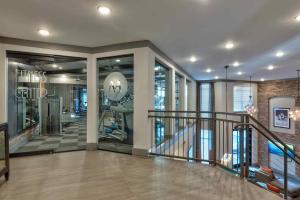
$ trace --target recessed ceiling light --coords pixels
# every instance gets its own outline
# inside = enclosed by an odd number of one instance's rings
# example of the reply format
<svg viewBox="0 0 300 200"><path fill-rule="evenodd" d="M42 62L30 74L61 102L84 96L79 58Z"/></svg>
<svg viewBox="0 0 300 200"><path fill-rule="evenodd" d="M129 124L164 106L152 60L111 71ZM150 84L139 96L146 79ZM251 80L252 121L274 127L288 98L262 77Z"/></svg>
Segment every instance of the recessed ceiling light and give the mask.
<svg viewBox="0 0 300 200"><path fill-rule="evenodd" d="M216 76L213 78L218 79L219 79L219 76Z"/></svg>
<svg viewBox="0 0 300 200"><path fill-rule="evenodd" d="M276 57L281 57L285 55L286 54L282 51L278 51L277 53L276 51Z"/></svg>
<svg viewBox="0 0 300 200"><path fill-rule="evenodd" d="M61 78L66 78L66 75L62 75Z"/></svg>
<svg viewBox="0 0 300 200"><path fill-rule="evenodd" d="M45 29L38 29L38 33L42 36L46 37L50 35L49 31Z"/></svg>
<svg viewBox="0 0 300 200"><path fill-rule="evenodd" d="M58 67L59 71L60 70L64 69L62 67Z"/></svg>
<svg viewBox="0 0 300 200"><path fill-rule="evenodd" d="M299 15L295 17L295 20L298 22L300 22L300 15Z"/></svg>
<svg viewBox="0 0 300 200"><path fill-rule="evenodd" d="M213 71L209 68L207 69L206 70L207 73L211 73Z"/></svg>
<svg viewBox="0 0 300 200"><path fill-rule="evenodd" d="M107 16L111 14L111 9L109 7L103 6L99 6L97 9L100 14L104 16Z"/></svg>
<svg viewBox="0 0 300 200"><path fill-rule="evenodd" d="M58 66L55 64L52 65L53 68L57 68Z"/></svg>
<svg viewBox="0 0 300 200"><path fill-rule="evenodd" d="M262 81L262 82L266 80L263 78L261 78L260 81Z"/></svg>
<svg viewBox="0 0 300 200"><path fill-rule="evenodd" d="M237 61L236 60L233 64L234 67L239 67L240 65L241 64Z"/></svg>
<svg viewBox="0 0 300 200"><path fill-rule="evenodd" d="M274 66L273 65L269 65L268 68L268 70L273 70L274 68Z"/></svg>
<svg viewBox="0 0 300 200"><path fill-rule="evenodd" d="M225 48L229 50L234 48L235 46L235 44L231 41L229 41L225 44Z"/></svg>
<svg viewBox="0 0 300 200"><path fill-rule="evenodd" d="M121 62L121 60L119 59L114 60L117 62Z"/></svg>
<svg viewBox="0 0 300 200"><path fill-rule="evenodd" d="M194 56L191 56L190 58L190 62L196 62L197 60L198 59Z"/></svg>
<svg viewBox="0 0 300 200"><path fill-rule="evenodd" d="M240 75L244 74L240 71L236 74Z"/></svg>

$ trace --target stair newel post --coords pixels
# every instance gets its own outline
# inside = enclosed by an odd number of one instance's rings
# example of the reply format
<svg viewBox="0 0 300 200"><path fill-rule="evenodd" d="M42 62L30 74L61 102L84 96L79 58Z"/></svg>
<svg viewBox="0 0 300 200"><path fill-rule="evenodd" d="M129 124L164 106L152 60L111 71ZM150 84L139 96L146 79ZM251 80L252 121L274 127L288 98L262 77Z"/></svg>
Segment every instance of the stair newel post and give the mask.
<svg viewBox="0 0 300 200"><path fill-rule="evenodd" d="M196 139L195 137L196 143L196 149L195 147L196 155L196 160L198 161L201 159L200 154L201 156L200 149L201 151L200 142L201 132L200 134L201 128L201 123L200 125L201 121L200 120L201 114L202 113L198 112L196 114L196 135L195 133Z"/></svg>
<svg viewBox="0 0 300 200"><path fill-rule="evenodd" d="M246 130L246 154L245 171L245 175L247 179L249 176L249 165L251 164L250 161L250 156L252 153L252 149L250 149L250 145L252 145L248 142L250 142L250 128L249 123L250 121L248 113L246 116L245 114Z"/></svg>
<svg viewBox="0 0 300 200"><path fill-rule="evenodd" d="M216 127L217 121L216 123L217 118L216 120L216 114L214 111L212 114L212 132L213 140L212 138L213 152L213 159L214 163L212 164L216 165L216 157L217 147L216 145L217 141L216 143L217 138Z"/></svg>
<svg viewBox="0 0 300 200"><path fill-rule="evenodd" d="M288 152L286 147L284 147L284 199L287 199L288 197L288 159L287 161L288 156Z"/></svg>
<svg viewBox="0 0 300 200"><path fill-rule="evenodd" d="M243 125L239 127L239 135L240 151L240 178L244 178L244 135L243 133L244 129L244 125ZM246 123L245 122L244 115L242 115L241 118L242 124Z"/></svg>

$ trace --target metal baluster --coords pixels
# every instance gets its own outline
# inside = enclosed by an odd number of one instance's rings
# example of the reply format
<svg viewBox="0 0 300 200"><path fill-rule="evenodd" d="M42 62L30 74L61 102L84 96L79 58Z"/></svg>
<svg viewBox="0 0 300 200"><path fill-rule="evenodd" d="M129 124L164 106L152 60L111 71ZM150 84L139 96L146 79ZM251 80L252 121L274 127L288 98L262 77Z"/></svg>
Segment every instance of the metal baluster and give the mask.
<svg viewBox="0 0 300 200"><path fill-rule="evenodd" d="M284 147L284 199L287 199L288 197L288 162L287 158L288 156L288 152L286 147Z"/></svg>
<svg viewBox="0 0 300 200"><path fill-rule="evenodd" d="M187 122L188 134L187 139L188 143L187 144L187 160L189 161L190 156L189 153L189 147L190 149L189 142L189 133L190 135L189 126L189 119L188 117Z"/></svg>

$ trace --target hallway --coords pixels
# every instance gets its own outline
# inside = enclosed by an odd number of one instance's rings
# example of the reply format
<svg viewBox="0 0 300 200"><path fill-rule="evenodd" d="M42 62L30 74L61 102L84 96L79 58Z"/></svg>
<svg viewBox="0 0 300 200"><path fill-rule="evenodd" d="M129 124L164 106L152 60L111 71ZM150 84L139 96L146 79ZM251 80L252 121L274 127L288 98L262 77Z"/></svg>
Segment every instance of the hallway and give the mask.
<svg viewBox="0 0 300 200"><path fill-rule="evenodd" d="M78 152L62 153L48 155L28 157L23 157L11 159L11 176L10 181L6 182L1 177L0 184L0 200L66 200L70 199L75 200L83 199L90 200L98 199L121 200L125 199L134 200L163 199L177 200L175 199L204 199L216 200L237 199L250 200L258 199L271 200L282 199L269 192L261 189L252 184L247 182L243 182L238 178L218 168L196 164L159 158L151 159L100 151L93 152L83 151Z"/></svg>

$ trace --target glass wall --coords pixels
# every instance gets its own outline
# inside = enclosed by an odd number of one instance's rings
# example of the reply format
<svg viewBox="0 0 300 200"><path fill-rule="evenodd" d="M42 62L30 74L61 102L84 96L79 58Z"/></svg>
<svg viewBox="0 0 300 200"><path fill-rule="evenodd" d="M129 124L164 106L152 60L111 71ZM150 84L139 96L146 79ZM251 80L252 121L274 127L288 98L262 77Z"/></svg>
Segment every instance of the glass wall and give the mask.
<svg viewBox="0 0 300 200"><path fill-rule="evenodd" d="M178 111L182 110L182 105L181 107L182 101L182 95L185 95L182 92L182 83L183 79L180 75L176 74L175 75L175 110ZM174 130L176 134L180 129L181 123L180 125L180 121L177 117L175 120L175 124L174 125L175 127ZM179 116L181 115L177 114L175 115Z"/></svg>
<svg viewBox="0 0 300 200"><path fill-rule="evenodd" d="M203 126L200 132L200 140L201 156L203 159L208 160L210 159L210 153L212 150L212 130L208 127L210 127L207 123L203 123ZM200 83L199 88L199 99L200 111L206 111L211 112L212 110L212 84L210 83ZM207 113L201 113L201 118L206 118L211 117L211 114Z"/></svg>
<svg viewBox="0 0 300 200"><path fill-rule="evenodd" d="M169 69L158 62L156 62L155 65L155 90L154 99L155 103L154 104L155 110L166 111L164 110L169 110L170 106L169 101ZM165 119L161 118L162 119L156 119L155 124L155 140L156 146L160 144L171 137L169 129L170 120Z"/></svg>
<svg viewBox="0 0 300 200"><path fill-rule="evenodd" d="M191 107L191 83L192 85L191 81L187 80L186 79L185 92L185 97L186 101L185 102L185 106L186 110L190 111L192 110Z"/></svg>
<svg viewBox="0 0 300 200"><path fill-rule="evenodd" d="M99 82L99 124L98 131L99 149L131 154L133 145L133 111L134 89L134 76L133 55L127 55L123 56L106 58L99 58L97 62Z"/></svg>
<svg viewBox="0 0 300 200"><path fill-rule="evenodd" d="M78 58L61 56L15 52L8 52L8 75L9 79L8 94L8 108L10 111L8 115L10 142L10 153L17 153L48 152L58 152L85 149L86 143L86 122L87 100L86 96L87 92L86 87L86 60L82 58Z"/></svg>

